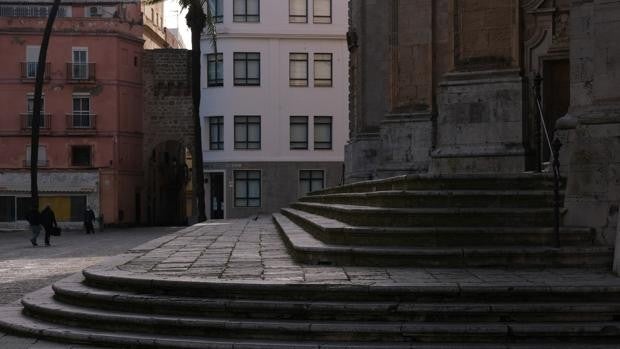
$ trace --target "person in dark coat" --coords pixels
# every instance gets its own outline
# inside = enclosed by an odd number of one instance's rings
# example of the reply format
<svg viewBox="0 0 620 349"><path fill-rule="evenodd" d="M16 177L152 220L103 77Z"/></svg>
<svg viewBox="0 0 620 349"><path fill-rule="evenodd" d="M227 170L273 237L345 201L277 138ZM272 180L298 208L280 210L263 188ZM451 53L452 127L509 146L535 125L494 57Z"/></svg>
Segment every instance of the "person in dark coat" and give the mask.
<svg viewBox="0 0 620 349"><path fill-rule="evenodd" d="M41 224L45 230L45 246L50 246L50 237L52 229L57 228L57 222L53 211L48 204L41 213Z"/></svg>
<svg viewBox="0 0 620 349"><path fill-rule="evenodd" d="M95 215L93 211L90 206L87 206L87 209L85 210L84 217L84 223L86 231L86 234L95 233L94 228L93 222L96 220Z"/></svg>
<svg viewBox="0 0 620 349"><path fill-rule="evenodd" d="M30 241L32 243L33 247L38 246L37 241L38 235L40 234L41 228L40 223L41 225L41 218L40 214L36 208L32 207L28 213L26 219L29 223L32 234Z"/></svg>

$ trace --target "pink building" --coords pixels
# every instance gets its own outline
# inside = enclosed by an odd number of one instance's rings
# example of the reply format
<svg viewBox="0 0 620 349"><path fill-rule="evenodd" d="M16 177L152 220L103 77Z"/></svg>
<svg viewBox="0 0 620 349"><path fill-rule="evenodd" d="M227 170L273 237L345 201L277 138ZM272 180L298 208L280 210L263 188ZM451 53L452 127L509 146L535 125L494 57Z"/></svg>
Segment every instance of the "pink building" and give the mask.
<svg viewBox="0 0 620 349"><path fill-rule="evenodd" d="M143 27L139 0L64 0L55 24L47 55L43 113L39 157L40 166L39 185L42 206L50 204L64 225L81 221L84 207L89 204L98 215L103 215L106 223L135 223L141 220L143 189L142 158L142 75ZM29 153L32 98L39 48L51 1L17 1L3 0L0 4L0 226L20 226L29 203Z"/></svg>

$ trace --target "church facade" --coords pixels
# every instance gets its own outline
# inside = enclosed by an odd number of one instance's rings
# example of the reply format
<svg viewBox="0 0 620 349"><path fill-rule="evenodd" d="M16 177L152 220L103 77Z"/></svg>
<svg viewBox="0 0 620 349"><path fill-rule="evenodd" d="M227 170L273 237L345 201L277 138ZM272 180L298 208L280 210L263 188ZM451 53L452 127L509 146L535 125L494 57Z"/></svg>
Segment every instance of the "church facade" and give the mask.
<svg viewBox="0 0 620 349"><path fill-rule="evenodd" d="M551 142L556 137L564 143L560 155L562 177L566 177L564 225L595 227L601 241L611 245L615 241L620 185L620 106L620 49L616 39L620 33L620 0L505 0L389 0L381 1L353 0L350 4L350 23L348 42L351 53L350 68L350 141L346 148L345 175L348 182L417 173L446 176L461 174L535 172L548 169L551 153L545 130ZM537 81L541 82L537 93Z"/></svg>

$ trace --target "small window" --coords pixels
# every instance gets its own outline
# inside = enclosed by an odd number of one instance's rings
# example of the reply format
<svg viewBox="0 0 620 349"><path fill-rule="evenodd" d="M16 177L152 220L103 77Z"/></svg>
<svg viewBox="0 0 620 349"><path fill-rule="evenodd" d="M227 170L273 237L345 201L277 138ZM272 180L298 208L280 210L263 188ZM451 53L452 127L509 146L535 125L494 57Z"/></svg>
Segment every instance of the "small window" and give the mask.
<svg viewBox="0 0 620 349"><path fill-rule="evenodd" d="M234 86L260 86L260 53L234 53Z"/></svg>
<svg viewBox="0 0 620 349"><path fill-rule="evenodd" d="M71 124L72 128L92 128L94 125L92 116L90 112L90 95L73 95L73 110L71 116Z"/></svg>
<svg viewBox="0 0 620 349"><path fill-rule="evenodd" d="M211 15L213 19L214 23L223 23L223 5L222 0L209 0L209 4L211 12Z"/></svg>
<svg viewBox="0 0 620 349"><path fill-rule="evenodd" d="M308 193L324 189L325 174L323 170L300 170L300 195L304 195Z"/></svg>
<svg viewBox="0 0 620 349"><path fill-rule="evenodd" d="M314 119L314 149L323 150L328 150L332 149L332 116L316 116Z"/></svg>
<svg viewBox="0 0 620 349"><path fill-rule="evenodd" d="M224 124L222 116L214 116L209 118L209 150L223 150L224 148L223 130Z"/></svg>
<svg viewBox="0 0 620 349"><path fill-rule="evenodd" d="M47 166L47 158L46 147L42 145L38 145L38 158L37 162L38 166ZM30 166L31 164L31 152L32 148L30 145L26 147L26 157L25 166Z"/></svg>
<svg viewBox="0 0 620 349"><path fill-rule="evenodd" d="M25 78L36 78L36 74L38 65L38 61L40 49L40 46L30 46L30 45L26 47L26 55Z"/></svg>
<svg viewBox="0 0 620 349"><path fill-rule="evenodd" d="M88 48L73 48L72 51L71 78L75 80L86 80L90 77L88 57Z"/></svg>
<svg viewBox="0 0 620 349"><path fill-rule="evenodd" d="M290 116L290 149L295 150L303 150L308 149L308 116Z"/></svg>
<svg viewBox="0 0 620 349"><path fill-rule="evenodd" d="M91 146L71 146L71 166L91 166L92 162L91 161Z"/></svg>
<svg viewBox="0 0 620 349"><path fill-rule="evenodd" d="M234 127L235 149L244 150L256 150L261 149L261 123L260 116L235 116Z"/></svg>
<svg viewBox="0 0 620 349"><path fill-rule="evenodd" d="M289 74L290 86L299 87L304 87L308 86L308 53L290 53L289 70Z"/></svg>
<svg viewBox="0 0 620 349"><path fill-rule="evenodd" d="M308 5L307 0L289 0L289 23L308 23Z"/></svg>
<svg viewBox="0 0 620 349"><path fill-rule="evenodd" d="M207 73L208 77L207 86L214 87L223 86L223 53L219 53L215 54L207 54Z"/></svg>
<svg viewBox="0 0 620 349"><path fill-rule="evenodd" d="M332 7L331 0L314 0L313 15L314 23L324 24L328 24L332 22Z"/></svg>
<svg viewBox="0 0 620 349"><path fill-rule="evenodd" d="M234 171L235 191L235 207L260 207L261 203L261 171L239 171Z"/></svg>
<svg viewBox="0 0 620 349"><path fill-rule="evenodd" d="M260 22L260 0L233 0L233 18L234 22Z"/></svg>
<svg viewBox="0 0 620 349"><path fill-rule="evenodd" d="M331 87L333 83L332 70L332 53L316 53L314 56L314 85L317 87Z"/></svg>

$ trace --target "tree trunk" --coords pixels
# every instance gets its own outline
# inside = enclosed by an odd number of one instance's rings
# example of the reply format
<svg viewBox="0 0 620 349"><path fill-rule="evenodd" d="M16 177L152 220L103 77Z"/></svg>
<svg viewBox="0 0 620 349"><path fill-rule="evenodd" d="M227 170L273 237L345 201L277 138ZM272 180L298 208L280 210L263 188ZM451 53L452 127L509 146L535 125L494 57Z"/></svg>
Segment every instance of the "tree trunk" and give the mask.
<svg viewBox="0 0 620 349"><path fill-rule="evenodd" d="M193 158L194 180L194 191L196 196L197 206L197 221L200 222L206 221L206 208L205 201L202 138L200 115L199 111L201 98L201 47L200 49L201 34L206 24L206 17L199 0L193 0L189 8L188 16L192 39L191 63L192 79L192 115L194 122L194 154Z"/></svg>
<svg viewBox="0 0 620 349"><path fill-rule="evenodd" d="M38 210L39 206L38 183L38 157L39 135L41 115L42 97L42 93L46 63L47 50L52 30L53 24L57 15L61 0L55 0L51 8L45 29L40 49L36 74L35 87L31 125L32 130L31 137L30 171L31 179L31 207Z"/></svg>

